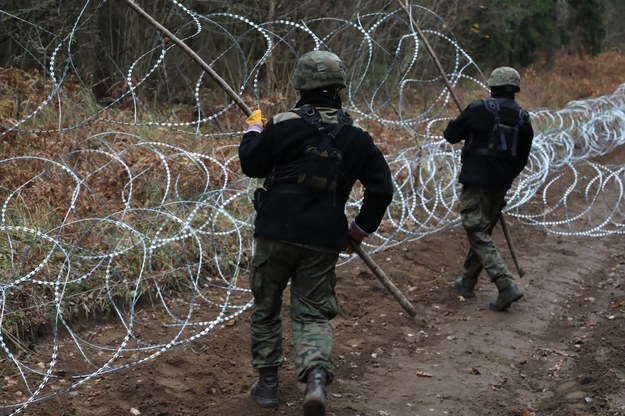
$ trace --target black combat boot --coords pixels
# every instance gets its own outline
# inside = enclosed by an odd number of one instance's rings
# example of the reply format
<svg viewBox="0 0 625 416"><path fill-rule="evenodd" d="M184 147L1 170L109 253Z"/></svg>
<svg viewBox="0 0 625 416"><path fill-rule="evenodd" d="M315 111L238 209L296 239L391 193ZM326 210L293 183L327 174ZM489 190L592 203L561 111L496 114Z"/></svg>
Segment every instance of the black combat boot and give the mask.
<svg viewBox="0 0 625 416"><path fill-rule="evenodd" d="M466 299L472 298L475 296L474 291L474 287L477 281L470 280L463 277L461 277L455 280L454 287L459 291L460 295Z"/></svg>
<svg viewBox="0 0 625 416"><path fill-rule="evenodd" d="M325 416L326 404L326 395L327 375L324 369L318 368L314 368L307 374L307 384L303 406L303 410L304 416Z"/></svg>
<svg viewBox="0 0 625 416"><path fill-rule="evenodd" d="M253 383L250 389L250 395L262 408L273 408L277 407L279 403L278 398L278 367L259 368L259 379Z"/></svg>
<svg viewBox="0 0 625 416"><path fill-rule="evenodd" d="M523 297L523 293L522 292L515 283L511 283L510 285L504 288L499 290L498 296L495 302L491 302L489 305L489 309L497 311L505 311L512 303L517 301Z"/></svg>

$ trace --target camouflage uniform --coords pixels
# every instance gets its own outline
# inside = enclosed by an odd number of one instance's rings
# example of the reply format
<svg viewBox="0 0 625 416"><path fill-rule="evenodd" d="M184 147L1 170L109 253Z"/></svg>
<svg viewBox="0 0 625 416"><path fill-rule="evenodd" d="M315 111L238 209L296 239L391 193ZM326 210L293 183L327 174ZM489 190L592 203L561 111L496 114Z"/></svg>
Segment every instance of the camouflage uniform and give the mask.
<svg viewBox="0 0 625 416"><path fill-rule="evenodd" d="M483 268L486 270L492 282L502 289L507 287L513 282L513 278L503 259L494 244L491 236L492 232L498 221L500 212L505 206L505 190L491 189L477 187L465 186L462 191L459 204L462 222L467 234L470 247L463 265L463 276L466 286L474 287Z"/></svg>
<svg viewBox="0 0 625 416"><path fill-rule="evenodd" d="M254 309L251 319L252 345L252 363L255 368L280 366L284 360L282 346L282 327L280 315L282 300L282 293L291 278L290 293L290 314L295 351L295 367L297 379L304 382L308 369L317 367L323 368L328 375L329 382L334 378L334 367L332 357L332 328L330 322L337 314L337 303L334 290L336 282L335 267L337 260L336 253L322 251L304 246L258 237L250 276L250 286L255 300Z"/></svg>

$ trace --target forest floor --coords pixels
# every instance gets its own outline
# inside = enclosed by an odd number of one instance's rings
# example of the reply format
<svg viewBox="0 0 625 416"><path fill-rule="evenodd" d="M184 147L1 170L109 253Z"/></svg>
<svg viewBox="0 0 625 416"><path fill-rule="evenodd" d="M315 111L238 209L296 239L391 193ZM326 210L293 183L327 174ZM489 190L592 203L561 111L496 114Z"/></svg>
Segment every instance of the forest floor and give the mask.
<svg viewBox="0 0 625 416"><path fill-rule="evenodd" d="M496 289L482 273L475 299L460 299L452 285L458 275L467 246L463 230L457 226L376 254L373 257L418 310L416 318L410 318L359 258L339 268L337 292L341 314L334 320L336 379L328 388L328 416L437 416L441 415L486 416L548 416L625 415L625 239L621 236L598 238L557 236L511 220L510 226L526 275L518 281L526 295L506 312L489 311L488 303L496 297ZM195 415L246 416L300 415L304 386L295 380L288 322L285 343L287 360L280 373L280 407L269 410L261 409L250 399L248 390L256 376L250 364L249 310L231 325L217 329L187 346L173 349L158 358L138 367L105 375L71 393L30 405L22 414L36 416L83 415L102 416L141 415L156 416ZM117 333L108 327L100 345L110 345L124 336L123 327ZM619 149L601 162L623 163L625 149ZM498 227L493 236L504 254L508 255L505 241Z"/></svg>

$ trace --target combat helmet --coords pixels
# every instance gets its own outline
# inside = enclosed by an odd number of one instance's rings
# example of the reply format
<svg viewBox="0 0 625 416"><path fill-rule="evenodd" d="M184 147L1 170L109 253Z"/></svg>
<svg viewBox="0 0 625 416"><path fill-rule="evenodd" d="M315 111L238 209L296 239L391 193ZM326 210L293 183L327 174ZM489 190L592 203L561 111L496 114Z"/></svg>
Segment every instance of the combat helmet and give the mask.
<svg viewBox="0 0 625 416"><path fill-rule="evenodd" d="M346 87L346 69L339 57L332 52L324 51L311 51L301 56L296 64L292 80L293 87L298 90L310 90L327 86L337 86Z"/></svg>
<svg viewBox="0 0 625 416"><path fill-rule="evenodd" d="M513 68L509 67L498 67L492 71L491 75L487 81L487 86L491 88L494 87L499 87L508 86L513 87L514 92L520 92L520 87L521 81L519 73Z"/></svg>

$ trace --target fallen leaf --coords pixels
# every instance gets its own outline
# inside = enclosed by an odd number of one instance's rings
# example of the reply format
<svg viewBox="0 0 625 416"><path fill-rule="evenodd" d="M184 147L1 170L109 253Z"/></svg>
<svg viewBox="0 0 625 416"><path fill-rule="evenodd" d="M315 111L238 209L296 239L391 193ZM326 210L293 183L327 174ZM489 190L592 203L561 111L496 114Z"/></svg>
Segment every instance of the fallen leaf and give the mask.
<svg viewBox="0 0 625 416"><path fill-rule="evenodd" d="M532 414L532 409L523 408L521 409L520 410L520 416L530 416L531 412Z"/></svg>

